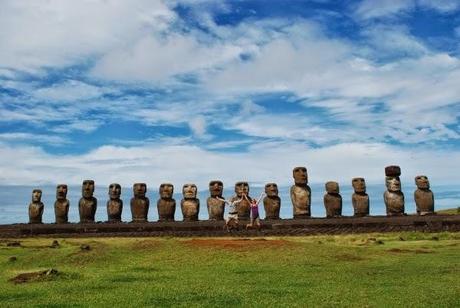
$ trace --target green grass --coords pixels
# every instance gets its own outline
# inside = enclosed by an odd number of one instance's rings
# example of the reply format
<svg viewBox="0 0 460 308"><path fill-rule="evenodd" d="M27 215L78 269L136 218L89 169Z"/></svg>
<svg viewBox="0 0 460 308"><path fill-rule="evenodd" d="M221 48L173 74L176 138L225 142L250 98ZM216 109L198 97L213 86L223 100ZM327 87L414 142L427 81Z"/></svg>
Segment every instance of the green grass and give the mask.
<svg viewBox="0 0 460 308"><path fill-rule="evenodd" d="M456 208L449 209L441 210L436 211L437 214L448 215L456 215L460 214L460 207Z"/></svg>
<svg viewBox="0 0 460 308"><path fill-rule="evenodd" d="M258 306L262 307L311 306L367 306L376 307L399 306L417 307L422 306L450 307L458 306L460 297L460 233L425 234L421 233L394 233L388 234L270 238L262 239L226 239L136 238L58 239L62 247L56 249L48 248L53 239L21 239L22 247L7 247L5 242L0 242L0 303L2 307L11 306L21 307L33 305L46 307L79 306L131 307L152 306ZM42 270L48 268L56 268L62 273L54 279L20 284L14 284L7 281L19 273ZM80 244L88 244L93 248L89 251L80 251ZM12 262L7 259L15 255L18 261Z"/></svg>

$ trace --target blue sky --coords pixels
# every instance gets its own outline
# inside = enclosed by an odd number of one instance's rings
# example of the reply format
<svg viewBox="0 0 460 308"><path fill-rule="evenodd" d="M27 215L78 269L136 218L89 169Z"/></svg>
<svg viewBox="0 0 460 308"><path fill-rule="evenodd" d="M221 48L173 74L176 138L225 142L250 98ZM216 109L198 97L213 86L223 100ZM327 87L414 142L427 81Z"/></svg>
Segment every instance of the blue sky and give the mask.
<svg viewBox="0 0 460 308"><path fill-rule="evenodd" d="M374 183L383 182L383 167L389 164L401 164L404 179L411 182L416 174L426 174L437 183L460 183L460 175L452 171L460 164L460 1L438 0L329 1L325 0L243 1L146 1L2 1L0 7L0 184L80 183L85 178L93 178L99 183L121 182L124 186L143 180L155 186L168 180L178 184L194 182L204 187L215 177L229 183L244 179L258 185L273 181L283 185L290 185L292 166L307 165L312 183L336 180L349 184L351 177L362 176Z"/></svg>

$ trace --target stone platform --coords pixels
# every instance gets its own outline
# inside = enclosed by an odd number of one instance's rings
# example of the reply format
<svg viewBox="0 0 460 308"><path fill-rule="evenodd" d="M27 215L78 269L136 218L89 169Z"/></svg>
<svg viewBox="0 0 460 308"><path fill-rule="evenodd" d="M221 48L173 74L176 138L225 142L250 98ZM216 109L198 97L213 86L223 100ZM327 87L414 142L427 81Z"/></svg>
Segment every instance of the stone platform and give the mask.
<svg viewBox="0 0 460 308"><path fill-rule="evenodd" d="M267 220L261 220L262 230L245 230L245 226L249 221L240 221L240 230L225 231L223 221L169 222L127 223L108 223L102 222L91 224L70 223L66 224L20 224L0 225L0 238L41 237L105 237L122 236L126 237L143 236L213 237L224 236L292 236L324 234L342 234L409 231L432 232L450 231L455 232L460 232L460 215L448 215L418 216L413 215L397 217L376 216L356 218L352 217Z"/></svg>

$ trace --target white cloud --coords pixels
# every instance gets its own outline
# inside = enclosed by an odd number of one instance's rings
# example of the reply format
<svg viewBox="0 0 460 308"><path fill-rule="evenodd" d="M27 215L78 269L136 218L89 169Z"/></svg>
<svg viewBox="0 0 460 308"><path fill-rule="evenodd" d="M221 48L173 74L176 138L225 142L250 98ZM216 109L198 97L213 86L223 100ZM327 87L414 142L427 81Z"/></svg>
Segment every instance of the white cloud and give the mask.
<svg viewBox="0 0 460 308"><path fill-rule="evenodd" d="M131 81L145 81L149 82L164 81L176 75L195 72L202 69L210 69L217 65L238 57L241 51L239 47L217 43L213 46L209 46L199 43L193 36L189 36L176 34L172 34L164 38L149 36L143 37L132 46L128 46L109 52L100 59L92 71L92 75L96 77L112 80Z"/></svg>
<svg viewBox="0 0 460 308"><path fill-rule="evenodd" d="M40 88L32 93L37 99L46 100L50 100L62 102L72 102L86 100L99 97L104 93L103 89L79 81L73 80L69 80L62 83L51 86L52 87Z"/></svg>
<svg viewBox="0 0 460 308"><path fill-rule="evenodd" d="M394 15L407 11L411 9L415 6L414 0L381 0L377 1L373 0L363 0L356 8L355 14L360 18L363 19L377 18Z"/></svg>
<svg viewBox="0 0 460 308"><path fill-rule="evenodd" d="M86 61L88 57L103 54L117 46L124 45L129 46L139 38L152 31L164 31L176 18L175 13L166 6L162 1L138 0L126 2L114 0L105 1L101 0L84 0L80 1L62 0L36 1L32 3L28 1L4 0L0 13L0 67L11 68L36 73L45 67L61 67Z"/></svg>
<svg viewBox="0 0 460 308"><path fill-rule="evenodd" d="M414 175L427 174L433 183L439 184L458 183L460 179L458 174L452 171L452 166L460 163L460 152L453 152L420 148L404 149L382 144L370 144L350 143L314 149L298 143L261 143L252 145L246 153L223 153L210 151L188 144L161 144L137 147L102 146L89 153L81 155L50 155L35 147L13 147L0 144L1 167L0 183L5 184L57 183L80 184L83 179L90 178L94 179L98 185L106 185L112 182L118 182L127 187L138 181L145 181L151 187L158 187L161 182L171 181L178 187L187 182L194 182L203 190L211 179L222 179L227 187L231 187L236 181L247 180L257 185L273 181L281 185L292 185L292 167L299 165L308 166L311 183L323 183L334 178L346 186L354 176L363 176L370 183L383 183L385 165L398 164L402 167L404 181L413 181Z"/></svg>
<svg viewBox="0 0 460 308"><path fill-rule="evenodd" d="M8 133L0 133L0 142L5 142L28 143L32 143L43 144L43 143L51 145L61 145L68 144L70 141L60 136L53 135L35 134L31 133L15 132L10 132Z"/></svg>
<svg viewBox="0 0 460 308"><path fill-rule="evenodd" d="M460 7L460 2L457 0L417 0L419 5L425 7L429 8L434 9L443 13L447 13L455 11L459 9Z"/></svg>

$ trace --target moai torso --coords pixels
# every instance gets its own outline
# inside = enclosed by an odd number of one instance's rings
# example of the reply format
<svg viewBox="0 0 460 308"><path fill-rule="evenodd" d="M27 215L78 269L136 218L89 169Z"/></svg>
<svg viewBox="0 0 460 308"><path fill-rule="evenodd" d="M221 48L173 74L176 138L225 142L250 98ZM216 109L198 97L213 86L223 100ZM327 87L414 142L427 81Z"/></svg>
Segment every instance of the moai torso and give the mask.
<svg viewBox="0 0 460 308"><path fill-rule="evenodd" d="M304 167L297 167L293 169L293 176L296 184L292 186L290 190L290 195L293 206L293 214L294 218L307 218L311 216L311 188L307 185L308 181L307 169Z"/></svg>
<svg viewBox="0 0 460 308"><path fill-rule="evenodd" d="M59 224L62 223L68 223L68 215L70 204L69 200L66 198L68 190L68 188L66 184L58 184L56 190L56 200L54 204L55 216L55 222Z"/></svg>
<svg viewBox="0 0 460 308"><path fill-rule="evenodd" d="M280 215L281 200L279 196L278 195L278 189L277 184L273 183L269 183L265 185L265 190L266 196L263 200L266 219L280 219Z"/></svg>
<svg viewBox="0 0 460 308"><path fill-rule="evenodd" d="M42 223L42 218L44 209L44 205L41 201L42 191L38 189L34 189L32 193L32 201L29 205L28 211L29 215L29 223L33 224Z"/></svg>
<svg viewBox="0 0 460 308"><path fill-rule="evenodd" d="M369 197L366 191L366 187L364 178L353 178L352 183L353 189L354 187L354 192L352 196L352 203L354 211L354 216L358 217L369 216Z"/></svg>
<svg viewBox="0 0 460 308"><path fill-rule="evenodd" d="M90 180L85 180L82 185L82 197L79 201L79 209L80 223L91 223L95 222L95 215L97 207L97 199L93 196L94 190L95 184L94 186L94 181Z"/></svg>
<svg viewBox="0 0 460 308"><path fill-rule="evenodd" d="M197 188L195 184L185 184L183 187L183 198L181 201L181 208L183 216L183 221L198 221L199 207L200 203L197 197Z"/></svg>
<svg viewBox="0 0 460 308"><path fill-rule="evenodd" d="M416 176L415 181L417 188L414 193L414 197L416 205L417 214L422 215L430 215L435 214L434 209L434 195L430 188L429 182L427 176Z"/></svg>
<svg viewBox="0 0 460 308"><path fill-rule="evenodd" d="M207 207L210 220L224 220L225 202L216 198L218 197L223 199L223 183L220 181L211 181L209 184L210 197L208 197L207 202Z"/></svg>
<svg viewBox="0 0 460 308"><path fill-rule="evenodd" d="M387 216L399 216L404 215L404 195L401 191L401 185L399 177L401 173L399 166L389 166L385 168L386 179L386 183L387 191L384 192L384 201L386 206L386 210Z"/></svg>
<svg viewBox="0 0 460 308"><path fill-rule="evenodd" d="M106 204L107 208L108 221L111 222L121 222L121 218L123 207L123 202L120 198L121 192L121 185L117 184L118 183L114 183L109 185L109 199Z"/></svg>
<svg viewBox="0 0 460 308"><path fill-rule="evenodd" d="M166 184L161 184L159 189L160 197L157 203L158 213L159 217L159 221L174 221L174 218L176 206L176 202L173 198L173 191L174 189L172 184Z"/></svg>
<svg viewBox="0 0 460 308"><path fill-rule="evenodd" d="M137 183L133 185L133 193L134 195L130 202L131 211L132 217L132 222L147 222L148 218L149 203L149 199L146 197L147 187L145 183Z"/></svg>
<svg viewBox="0 0 460 308"><path fill-rule="evenodd" d="M336 217L340 217L342 214L342 198L340 194L339 193L339 186L337 182L327 182L325 186L326 188L326 193L324 196L324 203L326 210L326 216L329 218Z"/></svg>
<svg viewBox="0 0 460 308"><path fill-rule="evenodd" d="M235 185L235 190L236 196L232 197L230 201L233 202L233 201L242 199L236 206L236 207L238 214L238 218L241 219L249 219L250 217L250 202L252 199L249 195L249 184L246 182L237 182ZM243 195L246 195L247 199L243 198Z"/></svg>

